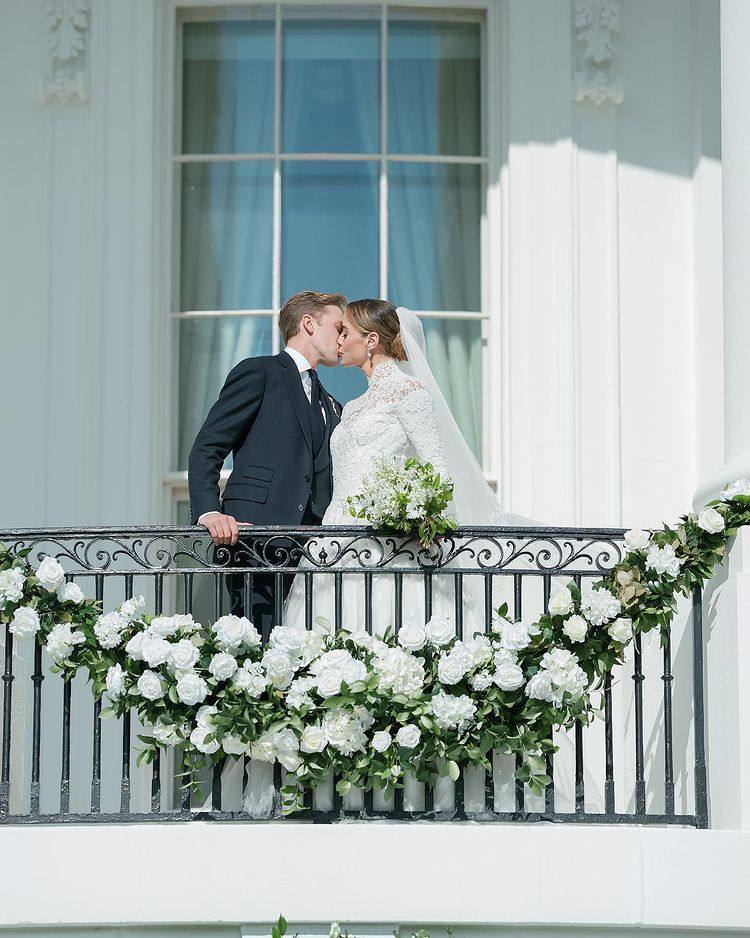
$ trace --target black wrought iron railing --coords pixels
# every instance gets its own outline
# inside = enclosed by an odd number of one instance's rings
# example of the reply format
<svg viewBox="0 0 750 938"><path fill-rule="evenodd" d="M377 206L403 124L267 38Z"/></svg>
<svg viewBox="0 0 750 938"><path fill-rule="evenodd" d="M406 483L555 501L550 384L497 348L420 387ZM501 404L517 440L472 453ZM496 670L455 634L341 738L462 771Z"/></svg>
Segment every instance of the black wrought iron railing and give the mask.
<svg viewBox="0 0 750 938"><path fill-rule="evenodd" d="M133 595L144 594L151 613L191 612L198 621L214 621L229 610L228 576L232 576L245 614L252 618L255 579L269 576L274 622L284 622L284 597L291 575L301 571L304 583L304 625L312 627L318 583L333 579L333 625L345 626L353 595L366 630L383 614L377 597L393 596L392 623L397 631L408 615L432 615L436 584L449 585L457 633L466 634L466 603L480 597L480 619L489 632L494 608L507 601L511 616L527 619L543 613L556 586L600 577L623 557L621 529L487 528L459 529L429 552L402 537L383 536L359 526L318 529L265 527L244 528L239 553L216 547L201 527L157 527L0 530L0 544L15 551L30 546L30 564L52 555L65 567L66 575L109 610ZM338 797L301 815L316 821L333 821L344 817L449 820L683 824L704 827L708 825L704 736L702 605L698 591L674 621L668 641L661 646L656 635L636 636L623 665L616 668L603 686L601 720L558 736L561 749L547 764L554 781L540 797L514 778L515 758L495 753L492 772L463 770L447 805L438 805L428 790L410 804L400 789L389 801ZM150 765L136 766L139 728L136 713L105 721L83 673L68 683L51 671L47 652L35 643L16 642L5 627L2 682L2 757L0 773L0 822L255 820L244 798L251 759L244 757L216 766L200 799L185 782L184 767L172 750L162 750ZM414 598L413 581L418 581L420 602L405 606L405 596ZM283 772L276 763L272 780L278 793ZM376 587L390 577L394 588L385 594ZM347 585L353 576L360 585L352 592ZM266 618L262 638L267 641L270 627Z"/></svg>

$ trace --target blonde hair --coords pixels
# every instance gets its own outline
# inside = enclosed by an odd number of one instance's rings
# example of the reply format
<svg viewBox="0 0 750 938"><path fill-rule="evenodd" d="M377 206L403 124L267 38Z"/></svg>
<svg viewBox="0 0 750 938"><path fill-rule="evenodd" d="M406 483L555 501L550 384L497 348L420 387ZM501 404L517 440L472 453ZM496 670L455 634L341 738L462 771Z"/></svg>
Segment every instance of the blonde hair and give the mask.
<svg viewBox="0 0 750 938"><path fill-rule="evenodd" d="M360 299L349 303L346 309L349 318L357 330L364 335L373 332L378 335L383 352L399 361L406 361L407 357L401 340L399 319L394 305L388 301L377 299Z"/></svg>
<svg viewBox="0 0 750 938"><path fill-rule="evenodd" d="M303 291L292 296L286 301L279 312L278 325L285 343L291 338L298 333L301 321L305 314L309 314L319 321L322 310L328 306L338 306L344 312L347 306L346 297L339 293L322 293L311 291Z"/></svg>

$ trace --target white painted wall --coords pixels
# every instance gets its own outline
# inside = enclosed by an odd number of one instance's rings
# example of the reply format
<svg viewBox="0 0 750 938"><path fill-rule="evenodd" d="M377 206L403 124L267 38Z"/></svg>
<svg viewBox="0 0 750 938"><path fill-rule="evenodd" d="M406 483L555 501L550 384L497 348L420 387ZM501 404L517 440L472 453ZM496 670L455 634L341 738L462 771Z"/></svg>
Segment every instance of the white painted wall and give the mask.
<svg viewBox="0 0 750 938"><path fill-rule="evenodd" d="M573 102L571 76L581 63L581 50L574 41L569 0L498 0L489 51L501 124L497 176L490 200L501 283L492 300L496 357L492 461L509 508L552 522L599 524L655 523L685 510L700 478L721 464L721 330L717 0L627 0L611 70L623 81L626 99L618 106ZM37 89L49 66L42 0L6 0L0 44L0 281L3 285L3 341L0 348L0 390L8 404L1 419L0 526L168 521L169 503L162 480L169 467L169 401L167 297L169 247L166 157L169 128L163 108L171 47L172 0L93 0L88 46L90 102L40 104Z"/></svg>

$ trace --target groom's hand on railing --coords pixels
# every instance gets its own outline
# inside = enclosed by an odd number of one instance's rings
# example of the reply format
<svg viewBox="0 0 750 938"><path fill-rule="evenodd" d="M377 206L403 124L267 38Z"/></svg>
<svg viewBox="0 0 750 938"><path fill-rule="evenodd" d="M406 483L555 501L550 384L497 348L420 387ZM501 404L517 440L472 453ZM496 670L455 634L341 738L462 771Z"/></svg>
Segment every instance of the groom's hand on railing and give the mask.
<svg viewBox="0 0 750 938"><path fill-rule="evenodd" d="M214 511L206 513L198 519L198 523L206 528L211 535L215 545L232 545L237 543L239 535L239 528L238 523L233 516Z"/></svg>

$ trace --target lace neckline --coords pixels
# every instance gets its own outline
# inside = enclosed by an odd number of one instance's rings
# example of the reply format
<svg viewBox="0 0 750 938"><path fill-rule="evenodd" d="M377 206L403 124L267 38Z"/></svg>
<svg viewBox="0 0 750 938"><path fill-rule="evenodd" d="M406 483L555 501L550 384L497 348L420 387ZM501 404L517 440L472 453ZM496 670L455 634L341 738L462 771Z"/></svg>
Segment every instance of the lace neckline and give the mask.
<svg viewBox="0 0 750 938"><path fill-rule="evenodd" d="M377 386L385 378L399 370L396 359L392 358L387 358L376 365L368 378L367 377L369 389Z"/></svg>

